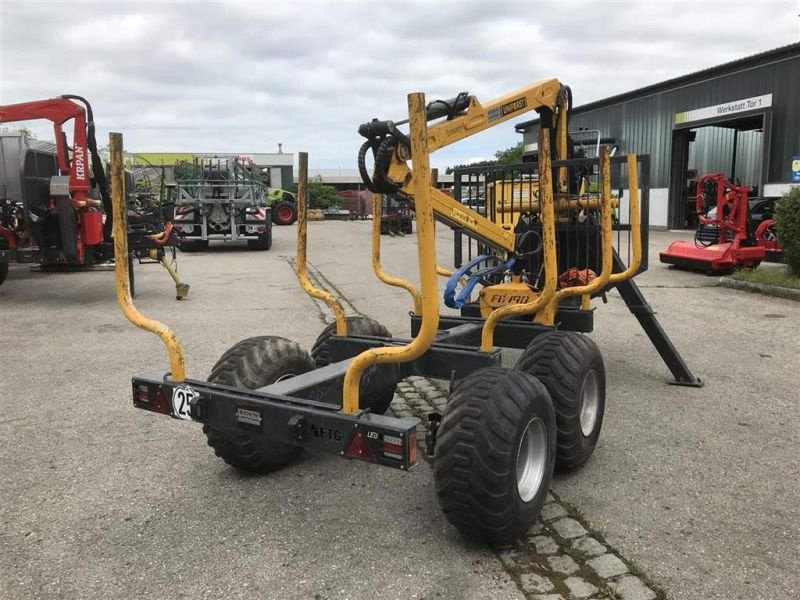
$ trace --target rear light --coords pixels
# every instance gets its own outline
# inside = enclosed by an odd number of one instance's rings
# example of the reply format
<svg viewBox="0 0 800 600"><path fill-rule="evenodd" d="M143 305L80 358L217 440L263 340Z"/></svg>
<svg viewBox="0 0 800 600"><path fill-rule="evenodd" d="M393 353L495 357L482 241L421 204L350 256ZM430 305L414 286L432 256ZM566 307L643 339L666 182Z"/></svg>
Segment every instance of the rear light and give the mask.
<svg viewBox="0 0 800 600"><path fill-rule="evenodd" d="M408 462L409 468L414 466L417 462L417 440L415 434L410 434L408 440Z"/></svg>
<svg viewBox="0 0 800 600"><path fill-rule="evenodd" d="M406 469L415 466L417 459L417 451L416 434L407 435L407 440L399 433L395 435L384 433L358 426L348 444L344 453L344 457L362 460L369 462Z"/></svg>
<svg viewBox="0 0 800 600"><path fill-rule="evenodd" d="M384 435L381 445L382 446L383 454L386 458L397 460L403 460L403 439L395 436Z"/></svg>
<svg viewBox="0 0 800 600"><path fill-rule="evenodd" d="M261 233L266 232L267 228L266 226L257 226L256 229L257 232Z"/></svg>
<svg viewBox="0 0 800 600"><path fill-rule="evenodd" d="M367 438L362 429L359 427L351 439L345 452L345 457L363 460L370 462L376 462L376 458Z"/></svg>
<svg viewBox="0 0 800 600"><path fill-rule="evenodd" d="M173 228L176 232L180 232L184 229L182 227L178 225L174 225Z"/></svg>
<svg viewBox="0 0 800 600"><path fill-rule="evenodd" d="M171 414L170 407L160 386L151 386L141 383L134 386L134 405L135 407L168 415Z"/></svg>
<svg viewBox="0 0 800 600"><path fill-rule="evenodd" d="M148 386L144 384L140 384L135 387L134 391L134 395L135 401L141 402L150 405L150 395Z"/></svg>

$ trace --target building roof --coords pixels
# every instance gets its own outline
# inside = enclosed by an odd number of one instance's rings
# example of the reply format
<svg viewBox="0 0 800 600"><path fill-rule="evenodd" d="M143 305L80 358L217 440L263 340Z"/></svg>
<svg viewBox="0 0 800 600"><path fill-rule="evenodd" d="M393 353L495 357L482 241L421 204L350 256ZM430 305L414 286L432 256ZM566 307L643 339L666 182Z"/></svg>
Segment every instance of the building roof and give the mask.
<svg viewBox="0 0 800 600"><path fill-rule="evenodd" d="M800 42L786 45L681 76L582 105L573 109L573 114L578 114L592 110L647 96L679 87L698 83L710 79L740 71L747 68L757 67L788 58L800 57ZM522 132L539 123L539 118L515 124L516 132Z"/></svg>

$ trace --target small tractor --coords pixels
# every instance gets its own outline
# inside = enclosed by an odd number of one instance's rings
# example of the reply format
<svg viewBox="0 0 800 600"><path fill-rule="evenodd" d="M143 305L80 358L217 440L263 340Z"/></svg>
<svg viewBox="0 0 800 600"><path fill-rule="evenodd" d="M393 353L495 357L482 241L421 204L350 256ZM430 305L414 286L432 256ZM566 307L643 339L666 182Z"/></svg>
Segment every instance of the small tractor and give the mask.
<svg viewBox="0 0 800 600"><path fill-rule="evenodd" d="M269 188L267 192L267 200L272 212L272 220L275 225L291 225L295 223L297 219L297 208L295 195L292 192L278 188Z"/></svg>
<svg viewBox="0 0 800 600"><path fill-rule="evenodd" d="M392 337L383 325L366 317L348 316L333 295L314 287L308 276L306 259L308 155L299 154L297 268L299 282L308 295L328 303L335 320L320 333L310 353L292 340L266 335L244 339L222 354L207 380L187 378L181 345L169 328L138 313L127 292L126 263L118 262L117 293L123 312L133 323L162 337L170 359L170 370L133 376L131 389L134 407L202 424L209 445L225 462L245 472L266 473L290 465L305 448L406 471L416 466L421 453L431 462L438 501L447 519L466 536L486 542L509 542L525 535L538 518L555 468L565 471L584 465L593 453L602 426L606 396L606 372L599 348L583 331L591 331L591 299L615 286L643 325L680 384L699 385L661 329L631 278L646 266L647 156L611 156L607 149L594 159L567 160L567 123L572 94L558 81L550 78L484 104L468 93L426 105L422 92L408 95L408 121L372 120L358 128L365 141L359 154L359 168L373 196L372 264L379 281L408 290L412 306L410 339ZM541 117L537 162L500 174L494 181L495 195L487 194L487 215L481 215L431 185L430 153L534 109ZM384 273L380 263L380 213L383 194L400 194L415 205L420 286ZM416 420L387 415L397 383L412 374L450 382L450 399L442 414L430 413L424 439ZM461 269L454 273L436 264L435 219L480 244L490 271ZM613 246L611 168L627 174L627 228L616 233L631 241L627 265ZM440 315L439 274L460 286L479 286L478 314ZM570 193L570 176L581 166L598 167L599 193ZM513 369L500 365L504 347L524 349ZM119 167L111 171L115 202L123 196L124 180ZM111 134L112 164L121 165L122 136ZM371 173L365 161L370 151L375 158ZM124 254L124 236L119 236L117 251ZM469 294L454 293L469 307Z"/></svg>
<svg viewBox="0 0 800 600"><path fill-rule="evenodd" d="M7 277L10 262L36 262L42 268L90 268L114 259L112 236L113 220L104 163L98 153L92 107L83 97L65 94L56 98L10 105L0 106L0 123L45 119L54 123L55 147L39 143L35 145L22 136L1 136L0 142L0 284ZM177 245L178 239L172 232L171 216L165 216L158 205L142 212L126 201L128 227L123 233L127 239L130 282L133 287L133 260L160 262L168 271L176 283L176 298L181 299L187 295L190 286L181 282L176 272L167 259L166 250ZM71 148L62 126L71 119L74 123Z"/></svg>
<svg viewBox="0 0 800 600"><path fill-rule="evenodd" d="M710 274L727 273L739 268L756 268L764 259L780 261L781 249L776 236L774 220L766 219L754 229L751 218L748 187L734 184L721 173L704 175L697 183L696 207L699 223L693 242L675 241L664 251L660 253L660 262L678 267L701 271Z"/></svg>

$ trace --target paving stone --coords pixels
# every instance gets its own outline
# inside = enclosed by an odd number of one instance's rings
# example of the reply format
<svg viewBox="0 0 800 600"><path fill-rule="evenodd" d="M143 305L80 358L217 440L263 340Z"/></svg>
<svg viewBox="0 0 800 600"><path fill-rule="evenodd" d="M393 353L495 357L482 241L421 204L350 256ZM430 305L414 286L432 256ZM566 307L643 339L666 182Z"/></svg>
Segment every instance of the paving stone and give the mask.
<svg viewBox="0 0 800 600"><path fill-rule="evenodd" d="M567 511L558 503L552 502L544 505L541 511L540 515L542 519L546 521L550 521L557 518L562 517L567 515Z"/></svg>
<svg viewBox="0 0 800 600"><path fill-rule="evenodd" d="M540 535L544 531L544 527L542 522L537 520L538 521L531 526L526 535L529 536L533 536Z"/></svg>
<svg viewBox="0 0 800 600"><path fill-rule="evenodd" d="M555 530L558 535L566 539L571 539L585 536L587 533L584 527L577 521L571 518L562 518L549 524L555 529Z"/></svg>
<svg viewBox="0 0 800 600"><path fill-rule="evenodd" d="M587 556L593 557L607 553L607 548L601 543L591 536L587 536L573 541L572 546L573 549Z"/></svg>
<svg viewBox="0 0 800 600"><path fill-rule="evenodd" d="M551 537L539 535L533 538L532 541L538 554L554 554L558 552L559 548L558 544Z"/></svg>
<svg viewBox="0 0 800 600"><path fill-rule="evenodd" d="M552 591L554 587L553 583L547 579L535 573L528 573L520 576L520 579L523 590L530 593L544 593Z"/></svg>
<svg viewBox="0 0 800 600"><path fill-rule="evenodd" d="M579 570L579 566L569 555L560 555L558 556L552 556L547 559L552 570L564 574L569 575Z"/></svg>
<svg viewBox="0 0 800 600"><path fill-rule="evenodd" d="M580 599L589 597L596 592L598 588L580 577L568 577L564 582L569 589L571 595L576 598Z"/></svg>
<svg viewBox="0 0 800 600"><path fill-rule="evenodd" d="M506 568L513 568L517 566L514 558L516 551L514 547L508 547L504 548L495 548L496 552L499 558Z"/></svg>
<svg viewBox="0 0 800 600"><path fill-rule="evenodd" d="M656 596L655 592L644 584L640 578L632 575L621 577L617 582L609 582L609 587L623 600L654 600Z"/></svg>
<svg viewBox="0 0 800 600"><path fill-rule="evenodd" d="M564 600L564 597L560 594L536 594L532 596L533 600Z"/></svg>
<svg viewBox="0 0 800 600"><path fill-rule="evenodd" d="M587 563L601 578L609 578L628 573L628 567L615 555L610 553L588 560Z"/></svg>

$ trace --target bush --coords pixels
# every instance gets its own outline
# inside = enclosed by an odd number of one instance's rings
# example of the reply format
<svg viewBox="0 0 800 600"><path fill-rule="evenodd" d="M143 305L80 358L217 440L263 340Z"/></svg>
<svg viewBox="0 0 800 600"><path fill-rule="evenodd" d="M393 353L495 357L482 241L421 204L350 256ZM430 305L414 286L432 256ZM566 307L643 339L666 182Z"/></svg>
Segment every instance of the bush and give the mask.
<svg viewBox="0 0 800 600"><path fill-rule="evenodd" d="M779 242L784 252L784 256L789 272L795 276L800 276L800 187L795 187L778 201L775 212L776 228Z"/></svg>
<svg viewBox="0 0 800 600"><path fill-rule="evenodd" d="M325 209L331 206L339 206L340 200L335 187L325 184L320 181L312 181L308 182L308 208L321 209ZM297 196L297 183L286 189Z"/></svg>

